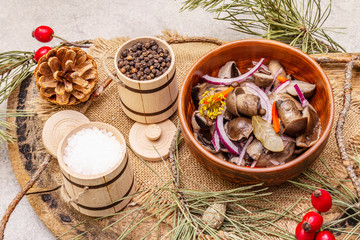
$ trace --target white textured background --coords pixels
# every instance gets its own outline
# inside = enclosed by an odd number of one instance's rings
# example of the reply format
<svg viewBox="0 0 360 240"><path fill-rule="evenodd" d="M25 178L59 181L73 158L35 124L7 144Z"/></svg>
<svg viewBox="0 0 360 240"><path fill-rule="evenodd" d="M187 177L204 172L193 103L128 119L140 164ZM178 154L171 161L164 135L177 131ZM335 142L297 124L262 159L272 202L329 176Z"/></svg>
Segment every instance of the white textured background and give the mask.
<svg viewBox="0 0 360 240"><path fill-rule="evenodd" d="M104 0L100 1L96 0L79 1L71 0L54 1L48 0L0 0L0 52L11 50L19 50L34 51L43 45L31 37L31 31L40 25L47 25L52 27L56 34L71 41L90 39L98 37L109 38L120 36L134 37L148 35L159 35L163 29L177 30L179 34L194 36L210 36L229 41L250 37L228 29L229 25L223 22L212 19L212 15L200 9L190 12L179 12L182 1L164 0L147 1L143 0L122 0L116 1ZM343 34L329 33L349 52L360 52L360 5L358 0L338 0L333 3L332 13L325 26L341 28L346 27ZM28 239L32 240L55 239L38 218L25 198L21 202L12 215L5 233L5 239L16 240ZM20 189L12 170L5 144L0 144L0 216L4 212L7 206ZM55 45L59 42L53 40L49 45ZM4 109L7 105L1 104L0 108Z"/></svg>

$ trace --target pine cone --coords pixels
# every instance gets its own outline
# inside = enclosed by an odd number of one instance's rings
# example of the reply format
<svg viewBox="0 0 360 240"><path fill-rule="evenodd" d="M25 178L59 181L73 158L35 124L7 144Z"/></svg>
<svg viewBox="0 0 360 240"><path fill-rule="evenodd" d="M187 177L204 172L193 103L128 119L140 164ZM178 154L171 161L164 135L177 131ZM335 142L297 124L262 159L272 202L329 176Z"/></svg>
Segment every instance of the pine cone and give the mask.
<svg viewBox="0 0 360 240"><path fill-rule="evenodd" d="M34 73L36 77L36 85L40 92L40 96L44 99L59 105L75 105L79 103L88 100L98 80L97 65L93 58L84 51L79 48L60 47L50 50L47 54L40 58Z"/></svg>

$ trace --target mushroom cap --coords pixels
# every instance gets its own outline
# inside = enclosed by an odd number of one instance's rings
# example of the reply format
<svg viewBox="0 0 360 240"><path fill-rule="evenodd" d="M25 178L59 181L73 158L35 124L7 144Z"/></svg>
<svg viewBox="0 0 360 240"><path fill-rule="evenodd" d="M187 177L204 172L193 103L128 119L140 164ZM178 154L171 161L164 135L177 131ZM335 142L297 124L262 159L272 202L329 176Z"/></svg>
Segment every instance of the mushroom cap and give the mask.
<svg viewBox="0 0 360 240"><path fill-rule="evenodd" d="M257 139L255 138L249 145L246 150L246 152L252 159L256 161L258 160L264 155L268 152L268 150L264 148L264 147L261 142Z"/></svg>
<svg viewBox="0 0 360 240"><path fill-rule="evenodd" d="M230 61L221 67L218 73L218 77L221 78L232 78L236 77L240 75L240 71L237 67L235 61Z"/></svg>
<svg viewBox="0 0 360 240"><path fill-rule="evenodd" d="M225 130L229 138L234 141L238 141L242 139L243 138L249 138L249 137L253 130L252 126L252 122L250 119L243 117L238 117L231 120L231 121L225 124Z"/></svg>
<svg viewBox="0 0 360 240"><path fill-rule="evenodd" d="M278 100L275 105L280 119L283 124L285 128L284 133L289 135L292 136L297 136L302 133L306 131L307 123L307 118L302 116L301 112L297 108L295 103L291 100Z"/></svg>
<svg viewBox="0 0 360 240"><path fill-rule="evenodd" d="M290 81L288 86L282 90L282 92L286 92L295 97L299 96L298 95L294 87L295 84L297 84L303 94L305 98L309 98L315 93L316 85L303 81L297 80L293 80L291 81Z"/></svg>
<svg viewBox="0 0 360 240"><path fill-rule="evenodd" d="M242 114L250 117L255 116L259 114L260 104L260 99L258 96L251 94L240 94L236 96L236 103L237 111Z"/></svg>
<svg viewBox="0 0 360 240"><path fill-rule="evenodd" d="M307 119L306 117L303 117L292 120L286 127L285 127L283 132L291 136L295 136L299 135L304 132L307 126Z"/></svg>
<svg viewBox="0 0 360 240"><path fill-rule="evenodd" d="M254 78L254 82L257 86L262 87L266 87L270 86L274 79L272 75L265 74L263 73L257 72L253 74Z"/></svg>
<svg viewBox="0 0 360 240"><path fill-rule="evenodd" d="M197 141L207 150L212 153L216 153L217 152L214 147L211 140L210 136L206 136L211 134L207 131L199 131L196 136Z"/></svg>
<svg viewBox="0 0 360 240"><path fill-rule="evenodd" d="M292 159L295 149L295 142L291 141L284 141L285 146L283 151L279 152L269 152L261 157L258 161L256 165L258 167L268 167L276 165L285 164L283 163L287 162Z"/></svg>
<svg viewBox="0 0 360 240"><path fill-rule="evenodd" d="M296 138L296 145L299 147L310 147L315 144L320 137L321 127L320 119L319 118L315 109L310 105L309 105L304 109L303 114L303 115L307 120L307 127L305 133L301 135Z"/></svg>
<svg viewBox="0 0 360 240"><path fill-rule="evenodd" d="M280 100L284 101L286 100L290 100L294 102L299 111L302 111L303 109L303 108L300 102L298 101L290 95L286 93L276 93L278 94L271 93L269 96L270 101L272 102Z"/></svg>
<svg viewBox="0 0 360 240"><path fill-rule="evenodd" d="M207 91L211 92L211 94L220 92L228 88L229 87L225 86L211 84L207 82L202 82L204 83L198 84L192 88L191 92L191 96L193 100L194 103L198 103L198 101L200 101L203 96L203 94Z"/></svg>
<svg viewBox="0 0 360 240"><path fill-rule="evenodd" d="M236 87L229 93L226 99L226 107L227 111L231 113L231 114L235 116L239 116L239 114L237 110L236 99L237 94L239 93L243 93L245 91L240 87Z"/></svg>
<svg viewBox="0 0 360 240"><path fill-rule="evenodd" d="M286 72L284 68L278 60L271 60L269 63L268 68L273 76L277 73L278 73L279 69L283 69L282 70L278 75L279 76L287 78L286 77ZM276 79L275 78L274 87L277 87L281 83Z"/></svg>
<svg viewBox="0 0 360 240"><path fill-rule="evenodd" d="M201 130L207 130L211 127L211 123L210 125L209 122L205 117L201 115L199 111L194 111L191 120L191 122L194 134L196 131L196 133L200 131Z"/></svg>

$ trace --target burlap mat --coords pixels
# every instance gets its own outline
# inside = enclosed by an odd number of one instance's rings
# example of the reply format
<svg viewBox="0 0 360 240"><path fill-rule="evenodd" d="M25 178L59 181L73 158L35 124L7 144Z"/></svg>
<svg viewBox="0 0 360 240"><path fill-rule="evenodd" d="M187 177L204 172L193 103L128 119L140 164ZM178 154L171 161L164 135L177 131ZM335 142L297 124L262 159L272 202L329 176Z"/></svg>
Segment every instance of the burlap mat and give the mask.
<svg viewBox="0 0 360 240"><path fill-rule="evenodd" d="M86 115L92 121L98 121L108 123L119 129L123 134L127 141L130 129L134 122L125 115L120 106L120 99L118 93L118 86L113 82L95 103L92 104ZM166 35L161 37L173 43L171 45L174 51L176 60L176 71L179 87L191 65L208 51L218 46L222 41L216 40L212 40L201 42L196 42L199 38L193 38L194 42L191 42L191 38L182 38L178 36L172 36ZM180 145L179 154L179 161L185 176L200 184L210 190L223 190L238 187L238 185L220 179L201 166L192 155L184 143ZM128 39L124 38L110 39L112 40L98 39L94 40L93 45L90 49L89 53L96 59L98 65L99 81L103 81L107 78L107 74L102 64L105 63L110 72L114 71L113 61L107 57L113 57L121 44ZM358 124L360 113L360 98L358 94L360 90L360 73L356 70L353 75L354 79L354 93L351 108L348 114L344 131L344 138L348 145L358 146L360 143L360 124ZM129 156L138 182L142 188L150 188L161 185L163 181L129 150ZM323 65L323 66L332 84L335 98L335 123L342 105L342 87L344 75L344 64ZM347 178L346 170L342 166L335 139L334 127L333 128L326 146L321 156L338 178ZM285 208L291 205L294 202L290 199L286 200L280 196L291 196L295 198L309 197L311 196L304 196L304 192L298 189L289 183L285 183L269 189L274 193L270 197L273 201ZM53 113L64 108L53 107L55 106L37 98L34 102L39 117L43 120L49 117ZM168 169L162 161L148 163L163 179L167 180L171 179ZM320 161L315 161L311 168L320 173L327 173ZM282 222L283 227L294 233L296 222ZM198 187L194 182L183 179L186 187L197 189ZM309 207L308 202L301 203L296 211L301 211ZM176 112L170 119L177 125L178 121ZM47 225L55 235L60 232L53 229ZM24 184L24 179L22 182L17 175L20 184ZM53 167L57 168L56 163ZM33 204L34 200L29 201ZM190 41L186 43L183 41Z"/></svg>

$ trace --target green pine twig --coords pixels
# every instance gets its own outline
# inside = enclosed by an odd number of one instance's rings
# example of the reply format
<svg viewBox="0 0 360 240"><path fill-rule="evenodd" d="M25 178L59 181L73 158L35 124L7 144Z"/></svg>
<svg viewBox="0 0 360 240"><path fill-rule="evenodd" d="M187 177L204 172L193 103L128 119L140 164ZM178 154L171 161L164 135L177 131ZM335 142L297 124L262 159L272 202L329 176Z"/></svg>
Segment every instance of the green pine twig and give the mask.
<svg viewBox="0 0 360 240"><path fill-rule="evenodd" d="M216 14L216 19L229 22L232 30L255 36L284 42L296 47L307 53L321 53L346 51L328 35L325 30L332 30L322 26L329 17L331 12L331 0L327 7L323 11L321 0L304 0L301 5L297 0L235 0L231 1L219 0L186 0L183 4L182 11L187 10L193 10L197 8L203 8L207 11Z"/></svg>

